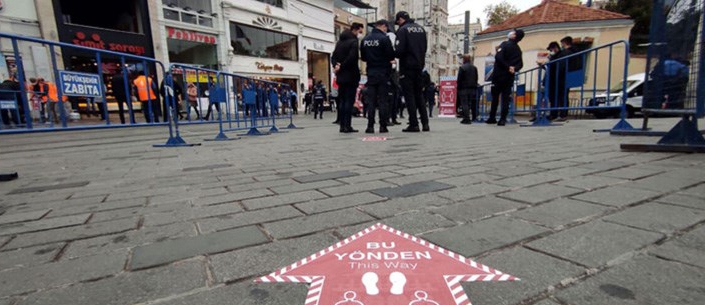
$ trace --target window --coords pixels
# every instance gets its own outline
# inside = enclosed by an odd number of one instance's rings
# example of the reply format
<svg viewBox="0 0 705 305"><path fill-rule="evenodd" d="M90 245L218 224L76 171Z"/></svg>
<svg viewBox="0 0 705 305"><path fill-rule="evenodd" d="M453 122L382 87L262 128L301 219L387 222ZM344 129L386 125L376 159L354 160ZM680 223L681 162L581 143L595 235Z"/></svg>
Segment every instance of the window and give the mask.
<svg viewBox="0 0 705 305"><path fill-rule="evenodd" d="M164 18L170 20L179 21L185 23L194 24L207 27L213 27L213 17L216 15L212 14L210 1L204 0L162 0L163 6Z"/></svg>
<svg viewBox="0 0 705 305"><path fill-rule="evenodd" d="M186 11L192 11L201 14L212 14L211 0L162 0L163 5L170 8L180 8Z"/></svg>
<svg viewBox="0 0 705 305"><path fill-rule="evenodd" d="M239 55L276 59L293 60L298 60L298 41L297 36L292 35L230 22L231 42L234 54Z"/></svg>
<svg viewBox="0 0 705 305"><path fill-rule="evenodd" d="M144 33L144 29L142 23L143 15L147 13L142 11L141 1L136 0L114 1L77 0L76 0L59 0L60 8L64 23L69 24L88 26L105 29L136 33Z"/></svg>
<svg viewBox="0 0 705 305"><path fill-rule="evenodd" d="M257 0L257 1L274 6L281 8L283 8L283 0Z"/></svg>

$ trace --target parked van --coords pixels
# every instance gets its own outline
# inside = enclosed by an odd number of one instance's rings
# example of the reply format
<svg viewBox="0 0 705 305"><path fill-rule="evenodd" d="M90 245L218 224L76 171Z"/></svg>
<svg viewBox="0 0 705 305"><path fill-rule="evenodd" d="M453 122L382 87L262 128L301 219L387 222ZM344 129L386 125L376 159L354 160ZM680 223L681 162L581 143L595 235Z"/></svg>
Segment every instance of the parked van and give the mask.
<svg viewBox="0 0 705 305"><path fill-rule="evenodd" d="M621 81L612 87L611 87L609 92L605 92L597 95L589 101L589 106L594 107L614 107L616 108L596 109L589 109L585 111L589 114L593 114L596 118L619 117L621 110L619 107L622 101L621 96L622 96L623 82ZM644 72L639 74L635 74L628 77L626 86L627 88L627 113L628 117L633 117L635 113L640 112L642 107L646 75Z"/></svg>

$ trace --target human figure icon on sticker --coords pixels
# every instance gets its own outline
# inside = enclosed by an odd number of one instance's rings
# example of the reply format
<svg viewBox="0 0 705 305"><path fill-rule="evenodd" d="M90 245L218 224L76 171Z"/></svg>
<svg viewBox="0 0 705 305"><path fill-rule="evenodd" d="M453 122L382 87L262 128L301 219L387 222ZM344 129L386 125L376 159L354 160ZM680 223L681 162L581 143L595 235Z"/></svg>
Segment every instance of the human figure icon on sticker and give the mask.
<svg viewBox="0 0 705 305"><path fill-rule="evenodd" d="M363 305L365 304L355 299L357 296L355 292L351 291L346 291L343 296L344 300L335 303L335 305Z"/></svg>
<svg viewBox="0 0 705 305"><path fill-rule="evenodd" d="M410 302L409 305L438 305L440 304L436 302L428 299L428 294L424 291L419 290L415 292L416 300Z"/></svg>

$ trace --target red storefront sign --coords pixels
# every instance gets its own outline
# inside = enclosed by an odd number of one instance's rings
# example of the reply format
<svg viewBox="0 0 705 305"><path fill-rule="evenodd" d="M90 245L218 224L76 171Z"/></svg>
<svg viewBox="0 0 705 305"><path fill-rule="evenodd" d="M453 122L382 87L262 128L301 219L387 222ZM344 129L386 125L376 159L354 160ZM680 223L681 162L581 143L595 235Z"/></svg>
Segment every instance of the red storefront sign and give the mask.
<svg viewBox="0 0 705 305"><path fill-rule="evenodd" d="M168 38L171 39L181 40L201 43L210 44L217 44L217 37L214 35L185 30L170 27L166 27Z"/></svg>
<svg viewBox="0 0 705 305"><path fill-rule="evenodd" d="M456 77L450 76L443 76L440 78L439 107L439 116L444 117L455 117L456 113L457 91L457 81Z"/></svg>
<svg viewBox="0 0 705 305"><path fill-rule="evenodd" d="M75 37L70 41L75 45L87 47L118 52L135 54L136 55L145 55L146 51L145 45L143 46L126 43L108 42L104 41L98 33L85 33L80 31L75 33Z"/></svg>
<svg viewBox="0 0 705 305"><path fill-rule="evenodd" d="M480 264L423 240L381 224L376 224L334 245L280 270L257 280L257 282L278 282L311 283L304 305L333 305L338 304L375 305L414 305L418 304L469 305L470 301L461 286L461 282L488 281L513 281L518 279L509 275Z"/></svg>

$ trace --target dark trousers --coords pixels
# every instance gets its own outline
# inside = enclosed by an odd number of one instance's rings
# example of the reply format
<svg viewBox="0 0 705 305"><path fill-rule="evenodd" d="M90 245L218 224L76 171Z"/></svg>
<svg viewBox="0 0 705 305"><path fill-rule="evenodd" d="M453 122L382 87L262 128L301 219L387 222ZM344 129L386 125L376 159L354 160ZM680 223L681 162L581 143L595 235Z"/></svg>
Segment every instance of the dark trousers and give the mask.
<svg viewBox="0 0 705 305"><path fill-rule="evenodd" d="M337 99L336 97L333 101L335 104L335 108L338 109L336 115L336 122L340 123L341 121L341 119L342 111L338 110L341 108L341 104L339 96ZM331 107L333 104L334 103L331 103Z"/></svg>
<svg viewBox="0 0 705 305"><path fill-rule="evenodd" d="M323 102L325 101L322 99L314 99L313 105L314 119L318 117L320 113L320 118L322 118L323 113L324 109Z"/></svg>
<svg viewBox="0 0 705 305"><path fill-rule="evenodd" d="M409 118L410 127L418 127L419 123L419 119L417 115L417 110L420 117L420 121L423 126L428 126L428 118L425 100L423 96L422 74L422 70L403 70L401 73L400 80Z"/></svg>
<svg viewBox="0 0 705 305"><path fill-rule="evenodd" d="M119 116L121 123L121 124L125 124L125 117L124 113L125 109L125 104L128 103L124 100L117 99L116 101L118 105ZM130 112L130 119L131 123L135 124L134 117ZM128 112L129 110L132 107L128 107Z"/></svg>
<svg viewBox="0 0 705 305"><path fill-rule="evenodd" d="M494 83L491 90L492 100L490 113L489 120L496 120L497 108L501 98L502 105L501 114L500 120L506 120L508 114L512 88L513 82L508 82L506 83Z"/></svg>
<svg viewBox="0 0 705 305"><path fill-rule="evenodd" d="M428 109L428 113L429 117L432 117L432 113L434 106L435 98L429 98L428 100L427 98Z"/></svg>
<svg viewBox="0 0 705 305"><path fill-rule="evenodd" d="M220 113L221 111L220 107L220 103L216 102L212 103L209 103L209 104L206 116L205 115L205 120L209 120L212 111L212 107L215 106L216 110ZM216 117L215 119L217 119Z"/></svg>
<svg viewBox="0 0 705 305"><path fill-rule="evenodd" d="M357 84L339 84L339 91L338 100L340 100L339 108L337 111L341 112L340 117L340 124L341 128L352 128L351 124L352 120L352 111L355 100L356 93L357 89Z"/></svg>
<svg viewBox="0 0 705 305"><path fill-rule="evenodd" d="M547 87L548 92L547 93L551 107L556 108L561 108L568 107L567 90L565 83L565 81L560 81L550 80L550 84L548 88ZM550 117L553 118L560 117L565 118L568 114L568 110L552 110L550 113Z"/></svg>
<svg viewBox="0 0 705 305"><path fill-rule="evenodd" d="M381 127L386 127L389 120L389 100L391 95L389 82L382 82L372 85L367 83L367 110L368 128L373 128L375 123L375 114L376 110L379 110L379 122Z"/></svg>
<svg viewBox="0 0 705 305"><path fill-rule="evenodd" d="M472 112L472 120L476 120L478 113L477 94L475 90L467 92L462 92L458 97L461 107L462 111L462 115L464 119L470 119L470 112Z"/></svg>
<svg viewBox="0 0 705 305"><path fill-rule="evenodd" d="M151 123L153 122L158 123L159 121L159 117L162 115L161 110L161 104L159 100L151 100L151 104L150 101L141 101L141 106L145 119L147 123ZM152 117L150 114L150 103L151 105L151 110L154 120L155 121L152 121Z"/></svg>

